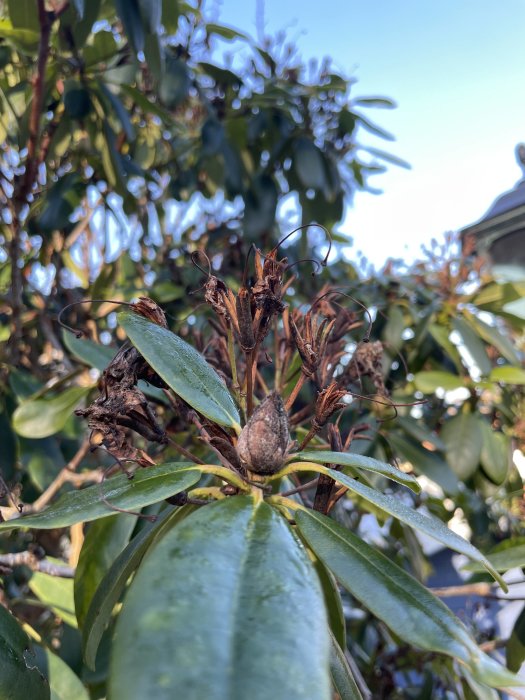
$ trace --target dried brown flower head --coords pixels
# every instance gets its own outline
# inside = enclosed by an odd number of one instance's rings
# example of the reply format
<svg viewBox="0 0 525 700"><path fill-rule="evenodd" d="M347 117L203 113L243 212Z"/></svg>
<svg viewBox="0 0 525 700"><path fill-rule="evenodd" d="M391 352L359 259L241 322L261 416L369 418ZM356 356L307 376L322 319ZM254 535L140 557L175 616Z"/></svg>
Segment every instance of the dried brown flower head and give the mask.
<svg viewBox="0 0 525 700"><path fill-rule="evenodd" d="M251 417L239 436L237 447L237 452L242 464L249 470L257 474L266 475L276 473L282 466L287 454L290 442L288 419L283 400L279 394L272 392L256 407Z"/></svg>

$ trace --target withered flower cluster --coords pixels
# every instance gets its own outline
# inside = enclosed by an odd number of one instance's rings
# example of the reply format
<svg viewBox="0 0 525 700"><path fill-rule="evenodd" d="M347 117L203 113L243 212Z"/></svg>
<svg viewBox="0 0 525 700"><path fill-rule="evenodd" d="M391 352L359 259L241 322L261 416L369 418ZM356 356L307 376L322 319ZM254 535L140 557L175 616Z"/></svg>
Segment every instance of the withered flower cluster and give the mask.
<svg viewBox="0 0 525 700"><path fill-rule="evenodd" d="M240 407L245 422L240 435L213 423L172 393L136 350L128 344L123 346L104 373L100 383L100 395L90 407L76 412L86 418L94 436L118 461L133 460L145 465L155 460L144 449L133 446L130 430L141 436L146 443L170 444L180 452L200 462L191 451L204 455L202 444L226 466L250 480L279 471L292 448L303 449L311 440L347 451L355 430L342 441L337 424L331 422L327 435L322 434L333 415L348 406L345 397L353 393L360 397L367 392L388 398L382 371L382 346L379 341L369 342L362 310L350 311L339 302L346 294L325 286L308 307L290 308L284 297L296 278L286 258L279 259L277 246L266 255L255 249L252 278L245 270L237 290L229 287L218 277L210 273L204 285L204 298L212 312L207 330L194 331L193 343L224 380ZM140 378L164 390L176 412L179 427L176 431L163 408L164 428L137 383ZM150 299L142 298L131 309L166 328L163 311ZM316 501L326 512L331 486L325 482ZM351 331L365 332L364 340L352 338ZM180 421L188 428L181 434ZM291 428L296 433L294 442L290 436Z"/></svg>

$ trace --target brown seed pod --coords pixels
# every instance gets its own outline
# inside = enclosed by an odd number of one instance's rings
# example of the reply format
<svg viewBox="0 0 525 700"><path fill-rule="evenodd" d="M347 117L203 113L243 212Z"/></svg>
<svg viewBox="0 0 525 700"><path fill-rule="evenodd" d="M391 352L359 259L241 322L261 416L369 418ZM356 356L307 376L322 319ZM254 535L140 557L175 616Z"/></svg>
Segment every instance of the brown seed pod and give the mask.
<svg viewBox="0 0 525 700"><path fill-rule="evenodd" d="M279 394L272 392L256 407L251 417L239 436L237 447L237 452L242 464L250 471L263 475L275 474L281 468L286 456L290 442L288 419L283 400Z"/></svg>

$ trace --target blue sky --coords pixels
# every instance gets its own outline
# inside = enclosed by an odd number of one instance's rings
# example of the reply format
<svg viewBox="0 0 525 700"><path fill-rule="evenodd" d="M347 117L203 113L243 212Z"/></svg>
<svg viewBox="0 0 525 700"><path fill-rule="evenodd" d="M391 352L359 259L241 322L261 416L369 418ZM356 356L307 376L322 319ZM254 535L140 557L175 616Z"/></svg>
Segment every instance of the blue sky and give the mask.
<svg viewBox="0 0 525 700"><path fill-rule="evenodd" d="M256 36L256 11L263 9L266 33L272 34L285 27L305 58L331 56L335 67L358 80L352 96L386 95L398 102L398 109L392 111L368 110L369 115L396 136L396 143L374 143L412 163L412 171L391 167L388 173L370 180L384 191L379 197L366 193L357 194L341 228L375 265L381 265L387 257L418 258L421 243L428 243L432 237L440 238L445 231L458 229L479 219L498 195L514 186L521 176L514 157L515 144L525 140L525 2L521 0L447 0L420 2L413 0L376 0L372 2L349 0L326 0L317 3L295 0L221 0L207 0L207 9L223 22Z"/></svg>

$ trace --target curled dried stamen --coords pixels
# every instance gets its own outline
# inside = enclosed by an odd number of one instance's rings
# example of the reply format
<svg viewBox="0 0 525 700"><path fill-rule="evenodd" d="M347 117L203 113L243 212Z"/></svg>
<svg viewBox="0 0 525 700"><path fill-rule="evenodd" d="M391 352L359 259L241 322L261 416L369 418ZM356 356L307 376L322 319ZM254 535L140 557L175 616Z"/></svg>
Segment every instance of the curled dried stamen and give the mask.
<svg viewBox="0 0 525 700"><path fill-rule="evenodd" d="M329 245L328 250L323 260L319 264L324 267L327 263L328 258L330 254L332 246L332 238L330 233L327 228L322 225L318 223L307 223L309 224L304 224L296 228L282 238L272 249L268 255L272 255L286 240L299 231L308 229L310 227L317 227L322 229L326 235L329 240Z"/></svg>
<svg viewBox="0 0 525 700"><path fill-rule="evenodd" d="M70 303L63 308L62 308L57 317L57 321L61 327L74 334L76 338L80 338L85 335L84 331L73 328L62 321L63 314L72 307L82 304L93 303L107 303L119 305L133 306L130 302L112 300L102 299L88 299Z"/></svg>
<svg viewBox="0 0 525 700"><path fill-rule="evenodd" d="M338 289L333 289L324 293L318 297L313 301L311 305L312 311L318 303L324 298L333 294L340 295L344 296L350 299L355 303L362 308L368 317L368 327L362 340L365 343L369 342L373 324L373 320L369 310L364 304L357 299L351 295Z"/></svg>

